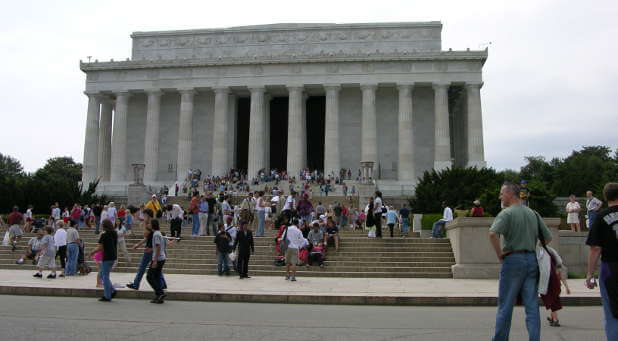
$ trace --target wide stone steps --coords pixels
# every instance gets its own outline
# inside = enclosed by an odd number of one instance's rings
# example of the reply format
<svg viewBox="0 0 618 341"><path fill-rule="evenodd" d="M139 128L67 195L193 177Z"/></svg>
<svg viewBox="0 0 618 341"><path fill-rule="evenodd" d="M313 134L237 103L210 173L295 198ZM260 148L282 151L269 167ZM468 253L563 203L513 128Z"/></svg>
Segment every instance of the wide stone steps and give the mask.
<svg viewBox="0 0 618 341"><path fill-rule="evenodd" d="M452 278L451 267L455 262L449 239L421 239L412 233L410 238L389 238L387 230L383 231L384 239L368 239L366 231L360 230L355 231L346 229L340 232L340 249L336 252L333 245L327 248L325 268L298 266L298 276L335 277L349 277L366 278L373 277L396 278ZM165 273L186 274L216 274L216 247L211 236L194 237L190 235L191 227L183 227L183 240L168 247L168 258L165 268ZM251 256L250 267L250 276L283 276L285 268L273 264L276 257L274 252L276 231L268 230L264 237L254 237L256 254ZM130 273L135 273L143 253L143 247L134 251L131 247L142 239L142 228L137 226L133 229L134 235L125 237L131 261L127 262L123 254L119 253L119 262L114 271ZM33 234L26 234L19 243L16 251L12 252L10 247L0 247L0 269L27 269L34 270L34 266L28 260L22 265L15 264L15 260L21 256L27 247L27 242ZM80 236L85 243L87 253L96 247L98 239L93 230L85 228L80 231ZM87 263L95 270L97 266L88 258ZM168 232L165 224L161 230Z"/></svg>

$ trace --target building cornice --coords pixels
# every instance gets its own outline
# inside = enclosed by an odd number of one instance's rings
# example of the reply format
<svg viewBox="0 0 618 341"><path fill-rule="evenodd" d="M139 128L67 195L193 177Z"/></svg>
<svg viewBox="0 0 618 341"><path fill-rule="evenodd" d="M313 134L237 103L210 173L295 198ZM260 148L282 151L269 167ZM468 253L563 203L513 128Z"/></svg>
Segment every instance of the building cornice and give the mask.
<svg viewBox="0 0 618 341"><path fill-rule="evenodd" d="M136 31L131 34L131 38L144 37L179 36L187 35L206 34L235 33L262 32L268 33L275 32L288 32L292 31L317 30L324 31L336 29L382 29L405 28L441 28L442 24L438 21L430 21L428 22L407 22L385 23L362 23L346 24L324 23L303 23L258 25L221 28L200 29L184 30L145 31Z"/></svg>
<svg viewBox="0 0 618 341"><path fill-rule="evenodd" d="M144 60L134 60L99 62L100 61L88 62L80 61L80 68L83 72L100 71L175 68L250 65L283 64L326 63L367 62L421 61L479 61L484 64L488 56L488 50L466 51L417 52L378 53L368 54L326 53L317 56L313 55L308 56L286 55L259 57L239 57L210 59L200 58Z"/></svg>

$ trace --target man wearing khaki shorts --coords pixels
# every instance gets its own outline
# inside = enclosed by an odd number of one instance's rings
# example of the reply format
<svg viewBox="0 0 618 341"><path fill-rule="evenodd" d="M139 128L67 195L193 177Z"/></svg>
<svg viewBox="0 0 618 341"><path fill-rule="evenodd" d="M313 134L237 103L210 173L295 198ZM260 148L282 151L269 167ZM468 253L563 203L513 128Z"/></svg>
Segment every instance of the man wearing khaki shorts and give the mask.
<svg viewBox="0 0 618 341"><path fill-rule="evenodd" d="M302 233L297 227L298 223L298 218L292 218L292 224L287 228L286 237L288 244L285 254L286 272L286 280L296 281L295 274L296 276L296 266L298 262L298 257L299 249L303 246L304 240Z"/></svg>

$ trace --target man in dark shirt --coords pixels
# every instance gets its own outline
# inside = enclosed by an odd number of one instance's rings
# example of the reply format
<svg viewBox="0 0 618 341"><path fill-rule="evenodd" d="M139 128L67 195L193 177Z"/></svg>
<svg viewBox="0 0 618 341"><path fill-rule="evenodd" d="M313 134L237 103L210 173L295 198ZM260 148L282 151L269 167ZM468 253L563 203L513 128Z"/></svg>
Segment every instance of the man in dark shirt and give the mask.
<svg viewBox="0 0 618 341"><path fill-rule="evenodd" d="M219 230L214 240L217 250L217 271L220 276L224 274L229 275L229 268L227 263L229 251L229 243L232 239L230 233L226 232L223 224L219 224Z"/></svg>
<svg viewBox="0 0 618 341"><path fill-rule="evenodd" d="M339 246L338 229L338 228L330 216L327 221L327 225L326 232L324 238L324 245L328 247L328 240L332 238L335 242L336 251L338 251Z"/></svg>
<svg viewBox="0 0 618 341"><path fill-rule="evenodd" d="M403 237L407 237L409 230L409 221L410 211L405 202L399 212L401 220L401 224L402 232Z"/></svg>
<svg viewBox="0 0 618 341"><path fill-rule="evenodd" d="M100 226L100 217L102 212L102 208L100 204L95 204L93 208L92 208L94 216L95 216L95 226L96 226L95 230L95 234L99 234Z"/></svg>
<svg viewBox="0 0 618 341"><path fill-rule="evenodd" d="M592 279L600 256L601 262L600 280L599 280L602 302L605 318L605 328L607 340L618 340L618 183L607 183L604 187L603 193L609 207L600 211L589 232L586 244L590 246L588 267L586 284L589 289L594 289L596 282Z"/></svg>
<svg viewBox="0 0 618 341"><path fill-rule="evenodd" d="M209 213L207 218L206 229L208 231L210 231L210 227L212 224L212 234L215 235L217 234L217 220L216 218L218 213L216 210L217 202L212 193L208 193L206 201L208 204Z"/></svg>
<svg viewBox="0 0 618 341"><path fill-rule="evenodd" d="M240 231L237 232L236 239L234 243L234 251L238 245L238 249L237 266L240 279L247 278L251 278L248 275L248 264L250 255L255 253L253 237L252 231L247 230L248 221L241 221L240 226Z"/></svg>

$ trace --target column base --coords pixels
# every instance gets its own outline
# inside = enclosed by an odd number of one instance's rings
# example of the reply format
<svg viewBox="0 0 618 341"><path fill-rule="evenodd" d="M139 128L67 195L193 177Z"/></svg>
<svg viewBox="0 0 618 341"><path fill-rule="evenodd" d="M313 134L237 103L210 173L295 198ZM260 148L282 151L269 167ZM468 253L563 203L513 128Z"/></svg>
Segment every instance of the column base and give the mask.
<svg viewBox="0 0 618 341"><path fill-rule="evenodd" d="M434 169L437 171L441 171L452 167L452 162L450 161L434 161Z"/></svg>
<svg viewBox="0 0 618 341"><path fill-rule="evenodd" d="M487 162L485 161L468 161L467 165L465 165L469 168L473 168L475 167L479 169L486 168L487 166Z"/></svg>

